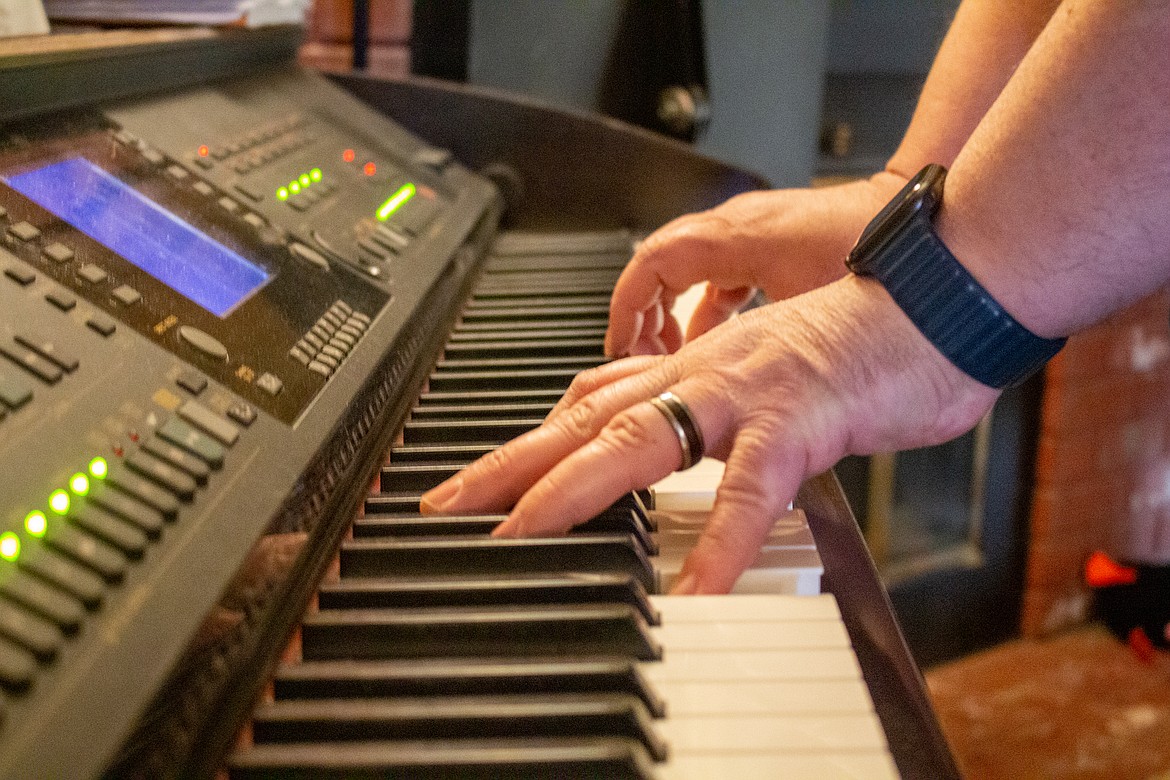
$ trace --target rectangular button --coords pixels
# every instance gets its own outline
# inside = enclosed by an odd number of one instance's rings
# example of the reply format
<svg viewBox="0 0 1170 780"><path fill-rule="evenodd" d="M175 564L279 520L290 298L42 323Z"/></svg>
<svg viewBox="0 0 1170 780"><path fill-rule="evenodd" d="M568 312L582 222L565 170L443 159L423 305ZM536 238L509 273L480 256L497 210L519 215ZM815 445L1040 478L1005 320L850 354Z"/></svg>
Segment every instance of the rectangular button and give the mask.
<svg viewBox="0 0 1170 780"><path fill-rule="evenodd" d="M87 326L103 336L108 337L112 335L116 330L116 322L111 318L101 313L94 312L86 321Z"/></svg>
<svg viewBox="0 0 1170 780"><path fill-rule="evenodd" d="M179 507L178 500L174 494L159 486L155 483L125 468L116 468L105 478L106 482L111 484L160 512L166 519L172 519L177 515Z"/></svg>
<svg viewBox="0 0 1170 780"><path fill-rule="evenodd" d="M223 446L210 437L194 428L176 417L171 417L157 431L159 436L199 457L215 470L222 467L225 454Z"/></svg>
<svg viewBox="0 0 1170 780"><path fill-rule="evenodd" d="M32 283L36 278L36 274L32 270L22 266L10 266L4 270L5 275L23 287Z"/></svg>
<svg viewBox="0 0 1170 780"><path fill-rule="evenodd" d="M62 345L59 341L49 340L38 334L18 334L14 337L18 343L34 351L63 370L70 373L76 370L79 366L79 359L69 350Z"/></svg>
<svg viewBox="0 0 1170 780"><path fill-rule="evenodd" d="M13 691L23 691L31 685L37 669L36 660L31 654L6 640L0 639L0 686Z"/></svg>
<svg viewBox="0 0 1170 780"><path fill-rule="evenodd" d="M86 500L125 520L140 529L150 538L154 539L160 535L164 520L160 512L121 492L100 483L93 486Z"/></svg>
<svg viewBox="0 0 1170 780"><path fill-rule="evenodd" d="M47 301L60 310L66 312L71 310L76 306L77 302L76 297L69 293L64 291L55 290L46 293L45 297Z"/></svg>
<svg viewBox="0 0 1170 780"><path fill-rule="evenodd" d="M41 357L31 350L8 339L0 340L0 354L4 355L48 384L54 384L62 378L62 372L58 367Z"/></svg>
<svg viewBox="0 0 1170 780"><path fill-rule="evenodd" d="M160 485L176 495L182 500L188 502L192 500L197 486L195 480L189 475L166 462L140 450L131 454L126 460L126 464L130 469Z"/></svg>
<svg viewBox="0 0 1170 780"><path fill-rule="evenodd" d="M11 225L8 229L8 233L19 240L24 241L31 241L39 237L41 234L40 230L33 225L25 221L21 221Z"/></svg>
<svg viewBox="0 0 1170 780"><path fill-rule="evenodd" d="M198 485L206 484L212 468L203 460L191 454L182 448L161 438L153 437L142 443L143 449L181 469L193 477Z"/></svg>
<svg viewBox="0 0 1170 780"><path fill-rule="evenodd" d="M89 502L75 502L69 512L70 519L78 525L117 548L129 557L137 559L141 557L148 543L147 535L144 531Z"/></svg>
<svg viewBox="0 0 1170 780"><path fill-rule="evenodd" d="M74 258L75 254L73 250L64 244L58 242L54 242L44 247L43 252L45 256L57 263L65 263L70 261Z"/></svg>
<svg viewBox="0 0 1170 780"><path fill-rule="evenodd" d="M35 577L11 565L3 567L3 573L0 573L0 591L7 597L55 623L63 632L72 633L79 628L85 613L84 608L80 602L69 594L47 584Z"/></svg>
<svg viewBox="0 0 1170 780"><path fill-rule="evenodd" d="M33 653L39 660L46 661L51 660L56 654L63 640L63 636L59 628L38 616L4 600L0 600L0 634Z"/></svg>
<svg viewBox="0 0 1170 780"><path fill-rule="evenodd" d="M188 401L178 409L177 413L181 418L203 430L224 444L230 446L234 445L239 438L240 430L238 426L219 416L210 409L194 401Z"/></svg>
<svg viewBox="0 0 1170 780"><path fill-rule="evenodd" d="M94 573L40 544L30 542L23 545L19 563L20 567L54 584L78 598L88 608L95 608L101 603L105 588L104 582Z"/></svg>
<svg viewBox="0 0 1170 780"><path fill-rule="evenodd" d="M0 403L12 409L18 409L30 400L33 395L33 391L24 381L0 371Z"/></svg>
<svg viewBox="0 0 1170 780"><path fill-rule="evenodd" d="M110 583L119 582L124 576L129 561L122 552L72 525L58 522L50 525L48 532L45 537L45 543L67 557L88 568Z"/></svg>

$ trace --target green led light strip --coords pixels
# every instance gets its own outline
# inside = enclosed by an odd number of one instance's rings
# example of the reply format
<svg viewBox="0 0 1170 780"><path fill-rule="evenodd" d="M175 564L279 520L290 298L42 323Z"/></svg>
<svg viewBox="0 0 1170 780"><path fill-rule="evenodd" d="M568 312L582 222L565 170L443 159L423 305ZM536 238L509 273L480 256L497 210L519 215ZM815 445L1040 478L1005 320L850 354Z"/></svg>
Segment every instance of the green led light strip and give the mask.
<svg viewBox="0 0 1170 780"><path fill-rule="evenodd" d="M413 198L417 190L416 186L412 183L408 182L398 189L395 194L382 204L377 211L376 216L379 221L385 221L411 199Z"/></svg>
<svg viewBox="0 0 1170 780"><path fill-rule="evenodd" d="M286 185L277 189L276 194L278 200L287 201L291 196L309 188L313 184L322 181L323 177L323 171L319 168L313 168L309 172L301 174Z"/></svg>
<svg viewBox="0 0 1170 780"><path fill-rule="evenodd" d="M104 479L109 471L109 463L104 457L96 456L89 461L85 472L74 473L68 480L68 489L56 489L48 496L48 506L52 515L64 517L69 513L72 502L70 492L77 496L86 496L96 481ZM38 509L28 512L24 519L23 530L28 536L36 538L44 537L49 529L49 514ZM0 560L17 561L21 553L21 538L16 532L10 531L0 534Z"/></svg>

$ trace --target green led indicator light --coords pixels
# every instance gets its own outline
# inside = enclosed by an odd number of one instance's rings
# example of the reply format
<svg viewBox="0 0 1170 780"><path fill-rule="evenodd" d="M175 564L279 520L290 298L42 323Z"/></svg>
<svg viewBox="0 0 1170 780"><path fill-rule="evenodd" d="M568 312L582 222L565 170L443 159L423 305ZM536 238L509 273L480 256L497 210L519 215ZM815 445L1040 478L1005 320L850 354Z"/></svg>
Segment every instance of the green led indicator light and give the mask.
<svg viewBox="0 0 1170 780"><path fill-rule="evenodd" d="M69 509L71 501L67 492L63 490L56 490L50 495L49 502L50 509L57 514L63 515L67 513Z"/></svg>
<svg viewBox="0 0 1170 780"><path fill-rule="evenodd" d="M10 561L14 561L19 557L20 549L20 541L18 536L11 532L5 532L0 537L0 558Z"/></svg>
<svg viewBox="0 0 1170 780"><path fill-rule="evenodd" d="M323 176L322 170L319 168L313 168L309 173L310 178L314 182L319 182L322 180Z"/></svg>
<svg viewBox="0 0 1170 780"><path fill-rule="evenodd" d="M25 529L31 536L38 537L42 537L46 533L48 523L46 515L40 511L33 511L28 514L25 519Z"/></svg>
<svg viewBox="0 0 1170 780"><path fill-rule="evenodd" d="M312 184L312 180L309 174L303 174L299 177L299 181L302 187L308 187Z"/></svg>
<svg viewBox="0 0 1170 780"><path fill-rule="evenodd" d="M109 469L108 463L105 458L99 456L92 459L88 465L89 474L96 479L103 479L107 476Z"/></svg>
<svg viewBox="0 0 1170 780"><path fill-rule="evenodd" d="M376 214L378 221L386 221L391 216L413 197L416 193L417 188L414 184L408 182L398 189L399 190L380 206Z"/></svg>
<svg viewBox="0 0 1170 780"><path fill-rule="evenodd" d="M291 194L297 194L301 191L301 187L299 182L294 180L295 181L290 182L288 188Z"/></svg>
<svg viewBox="0 0 1170 780"><path fill-rule="evenodd" d="M288 187L282 187L277 190L277 198L282 201L286 201L289 197L290 193Z"/></svg>
<svg viewBox="0 0 1170 780"><path fill-rule="evenodd" d="M82 473L76 473L70 479L69 485L72 492L79 496L84 496L88 494L90 487L90 482L88 477Z"/></svg>

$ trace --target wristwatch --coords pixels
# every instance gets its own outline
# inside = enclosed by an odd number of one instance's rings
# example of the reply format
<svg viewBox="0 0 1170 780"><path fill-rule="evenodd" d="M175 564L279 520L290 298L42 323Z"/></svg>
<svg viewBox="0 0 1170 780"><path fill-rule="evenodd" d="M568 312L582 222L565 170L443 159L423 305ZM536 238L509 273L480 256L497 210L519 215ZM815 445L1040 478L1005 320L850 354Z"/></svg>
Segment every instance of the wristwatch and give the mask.
<svg viewBox="0 0 1170 780"><path fill-rule="evenodd" d="M961 264L934 231L933 219L942 201L946 169L934 163L923 168L865 228L845 262L852 273L876 278L925 337L946 357L966 374L991 387L1000 388L1019 384L1059 352L1066 340L1041 338L1016 321Z"/></svg>

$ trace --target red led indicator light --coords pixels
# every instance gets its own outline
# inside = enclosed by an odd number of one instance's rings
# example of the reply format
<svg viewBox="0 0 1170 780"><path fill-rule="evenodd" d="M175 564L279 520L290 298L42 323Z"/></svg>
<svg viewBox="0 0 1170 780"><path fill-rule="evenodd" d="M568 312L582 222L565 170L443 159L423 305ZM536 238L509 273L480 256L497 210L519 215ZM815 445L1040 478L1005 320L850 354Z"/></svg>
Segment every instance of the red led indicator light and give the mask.
<svg viewBox="0 0 1170 780"><path fill-rule="evenodd" d="M198 147L197 153L201 157L205 157L209 156L210 151L208 145L202 145Z"/></svg>
<svg viewBox="0 0 1170 780"><path fill-rule="evenodd" d="M351 149L345 149L342 154L343 160L348 163L352 163L356 158L356 154L355 150Z"/></svg>
<svg viewBox="0 0 1170 780"><path fill-rule="evenodd" d="M374 176L377 172L377 168L375 162L366 162L363 168L365 175L370 176Z"/></svg>

